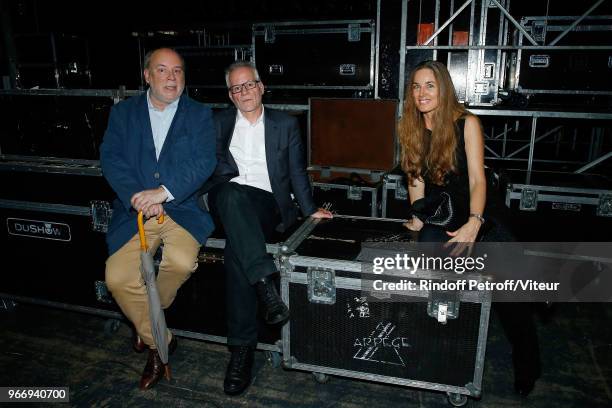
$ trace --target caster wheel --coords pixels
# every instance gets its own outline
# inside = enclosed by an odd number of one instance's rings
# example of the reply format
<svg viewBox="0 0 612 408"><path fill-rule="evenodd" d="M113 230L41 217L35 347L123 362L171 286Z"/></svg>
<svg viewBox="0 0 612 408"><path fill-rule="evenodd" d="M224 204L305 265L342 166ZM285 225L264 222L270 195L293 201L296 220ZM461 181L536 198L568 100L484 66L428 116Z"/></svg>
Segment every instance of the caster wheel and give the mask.
<svg viewBox="0 0 612 408"><path fill-rule="evenodd" d="M466 405L468 401L468 397L467 396L463 394L453 393L448 393L448 401L452 406L457 407L461 407Z"/></svg>
<svg viewBox="0 0 612 408"><path fill-rule="evenodd" d="M320 384L324 384L328 382L329 382L329 376L323 373L313 372L312 375L315 381Z"/></svg>
<svg viewBox="0 0 612 408"><path fill-rule="evenodd" d="M105 334L110 335L116 333L119 329L121 325L121 321L116 319L109 319L105 322L104 326L104 330Z"/></svg>
<svg viewBox="0 0 612 408"><path fill-rule="evenodd" d="M15 310L17 306L17 303L12 300L8 299L0 298L0 311L11 312Z"/></svg>
<svg viewBox="0 0 612 408"><path fill-rule="evenodd" d="M265 351L265 356L267 363L273 367L273 368L277 368L281 366L281 355L279 352L269 351Z"/></svg>

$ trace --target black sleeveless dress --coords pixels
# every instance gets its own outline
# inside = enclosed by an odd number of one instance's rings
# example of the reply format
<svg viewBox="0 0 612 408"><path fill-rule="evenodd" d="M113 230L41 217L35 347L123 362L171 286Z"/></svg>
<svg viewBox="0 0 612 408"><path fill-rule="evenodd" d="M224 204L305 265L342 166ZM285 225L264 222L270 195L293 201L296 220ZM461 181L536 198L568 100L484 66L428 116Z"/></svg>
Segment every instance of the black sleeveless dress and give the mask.
<svg viewBox="0 0 612 408"><path fill-rule="evenodd" d="M465 117L461 117L455 123L455 132L457 139L457 143L455 153L456 161L455 165L456 171L449 171L445 176L443 185L434 184L430 176L429 168L425 167L422 172L423 178L425 185L425 199L430 205L437 206L442 199L449 201L448 207L452 213L450 217L444 217L445 221L436 225L446 231L455 231L468 221L470 212L470 195L467 159L465 148L464 133ZM431 131L427 131L429 136L431 136ZM436 210L430 208L429 211Z"/></svg>

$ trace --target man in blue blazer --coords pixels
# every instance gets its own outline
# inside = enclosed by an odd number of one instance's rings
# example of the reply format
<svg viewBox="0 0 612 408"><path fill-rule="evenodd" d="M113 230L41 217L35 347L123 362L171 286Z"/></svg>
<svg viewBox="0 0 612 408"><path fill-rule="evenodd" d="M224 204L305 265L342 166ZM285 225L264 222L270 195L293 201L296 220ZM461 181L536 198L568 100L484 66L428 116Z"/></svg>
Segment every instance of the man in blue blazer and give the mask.
<svg viewBox="0 0 612 408"><path fill-rule="evenodd" d="M136 215L141 210L148 219L144 225L146 235L152 254L163 242L164 246L157 282L162 307L167 308L173 301L179 288L196 269L199 249L214 228L210 215L197 205L197 191L212 173L216 165L214 125L210 109L184 95L185 71L183 58L172 49L160 48L147 54L144 63L144 76L150 87L145 94L122 101L113 107L100 152L101 165L104 175L118 197L113 204L113 212L107 235L110 256L106 264L106 284L124 313L134 325L138 335L134 348L142 352L149 345L149 355L140 382L140 389L148 389L161 378L164 368L154 345L149 317L147 296L140 272L140 251ZM173 352L177 341L168 331L169 351ZM163 213L165 219L162 224L157 220Z"/></svg>
<svg viewBox="0 0 612 408"><path fill-rule="evenodd" d="M217 132L217 167L214 174L201 190L207 194L207 202L219 215L227 237L224 258L227 285L228 343L231 355L224 382L224 392L230 395L238 395L250 385L254 349L257 343L257 324L256 317L258 300L267 324L280 324L288 319L289 311L276 291L273 276L277 271L272 259L266 252L266 242L275 230L283 231L296 221L298 213L291 196L292 192L304 215L319 218L332 218L330 211L315 207L305 167L304 154L297 120L287 114L264 107L261 102L264 88L254 65L248 62L236 62L226 70L226 80L230 99L236 107L222 112L216 116Z"/></svg>

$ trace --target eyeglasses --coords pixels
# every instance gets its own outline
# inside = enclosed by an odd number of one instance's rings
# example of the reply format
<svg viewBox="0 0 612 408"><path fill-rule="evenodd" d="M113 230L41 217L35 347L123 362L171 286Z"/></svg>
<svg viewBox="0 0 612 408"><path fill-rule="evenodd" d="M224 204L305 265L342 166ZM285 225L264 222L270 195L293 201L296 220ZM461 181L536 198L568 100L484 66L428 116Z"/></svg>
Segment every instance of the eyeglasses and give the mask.
<svg viewBox="0 0 612 408"><path fill-rule="evenodd" d="M252 89L256 87L260 80L250 80L238 85L235 85L231 86L227 89L233 94L236 94L241 92L243 88L247 91Z"/></svg>

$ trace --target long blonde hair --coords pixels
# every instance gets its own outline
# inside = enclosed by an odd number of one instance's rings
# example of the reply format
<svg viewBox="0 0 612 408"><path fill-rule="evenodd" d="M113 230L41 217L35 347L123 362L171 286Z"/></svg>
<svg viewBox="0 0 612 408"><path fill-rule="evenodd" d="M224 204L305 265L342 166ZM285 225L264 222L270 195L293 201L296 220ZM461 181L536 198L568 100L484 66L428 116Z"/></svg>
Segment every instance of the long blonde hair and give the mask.
<svg viewBox="0 0 612 408"><path fill-rule="evenodd" d="M402 154L401 165L407 175L409 185L413 185L414 181L422 178L422 171L425 166L429 171L429 177L434 184L443 185L445 176L450 171L456 171L456 162L455 151L457 143L455 132L455 120L468 112L458 101L450 75L445 65L437 61L424 61L415 67L410 75L404 100L403 115L399 123L398 132ZM414 79L416 72L423 69L431 69L438 84L439 94L438 99L439 103L433 114L433 127L431 131L431 141L427 141L425 122L422 113L417 109L412 90Z"/></svg>

